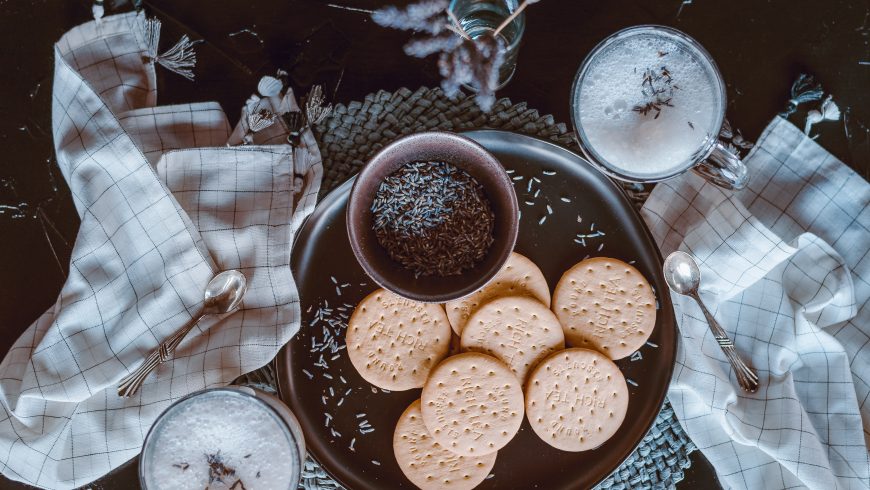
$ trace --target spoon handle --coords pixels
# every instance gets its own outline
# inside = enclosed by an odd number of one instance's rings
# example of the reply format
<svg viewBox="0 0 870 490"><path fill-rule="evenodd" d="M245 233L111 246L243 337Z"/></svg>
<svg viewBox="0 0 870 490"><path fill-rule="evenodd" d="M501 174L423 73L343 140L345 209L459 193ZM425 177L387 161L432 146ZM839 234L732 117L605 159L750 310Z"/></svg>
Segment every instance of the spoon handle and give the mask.
<svg viewBox="0 0 870 490"><path fill-rule="evenodd" d="M164 362L172 358L175 350L184 338L205 315L204 312L179 330L153 350L140 366L122 379L119 383L117 390L119 396L124 397L129 397L134 395L151 372Z"/></svg>
<svg viewBox="0 0 870 490"><path fill-rule="evenodd" d="M735 372L739 385L744 391L751 392L755 392L758 387L758 376L752 369L745 364L738 354L734 345L727 333L708 310L698 294L691 295L699 305L717 342L722 349Z"/></svg>

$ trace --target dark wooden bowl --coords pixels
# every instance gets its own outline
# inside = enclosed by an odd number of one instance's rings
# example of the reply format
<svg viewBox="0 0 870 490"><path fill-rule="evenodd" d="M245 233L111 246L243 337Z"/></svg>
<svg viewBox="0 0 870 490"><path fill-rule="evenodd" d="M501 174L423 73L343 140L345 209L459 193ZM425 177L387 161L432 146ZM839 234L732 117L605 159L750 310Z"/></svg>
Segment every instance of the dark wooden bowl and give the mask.
<svg viewBox="0 0 870 490"><path fill-rule="evenodd" d="M441 303L468 295L485 285L501 268L514 248L518 231L518 205L516 195L510 178L499 161L479 144L465 137L450 132L423 132L400 138L379 151L359 173L352 188L347 207L347 229L351 248L364 271L380 286L401 296L421 302ZM484 259L475 266L459 275L442 277L436 275L416 278L413 272L390 258L385 250L378 242L372 226L371 204L382 180L403 165L414 161L444 161L464 170L481 184L492 207L495 218L493 233L494 241Z"/></svg>

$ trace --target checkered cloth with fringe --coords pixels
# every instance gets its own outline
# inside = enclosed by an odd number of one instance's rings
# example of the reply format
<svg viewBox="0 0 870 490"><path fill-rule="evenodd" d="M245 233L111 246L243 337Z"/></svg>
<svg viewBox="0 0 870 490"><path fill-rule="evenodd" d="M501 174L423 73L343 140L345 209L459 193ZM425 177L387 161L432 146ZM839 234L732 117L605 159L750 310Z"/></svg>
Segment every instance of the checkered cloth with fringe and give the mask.
<svg viewBox="0 0 870 490"><path fill-rule="evenodd" d="M89 22L67 32L56 45L52 120L58 162L82 220L71 258L70 272L56 303L19 338L0 365L0 471L9 478L45 488L70 488L91 482L138 454L144 437L157 416L173 401L200 389L224 384L269 362L298 329L300 313L297 290L288 265L293 234L315 205L322 174L319 150L309 130L295 150L286 143L286 128L281 120L251 136L245 117L233 133L216 102L156 107L154 32L149 33L143 16L132 13ZM204 319L179 347L173 360L160 366L133 399L119 398L115 390L119 380L138 366L152 349L200 313L205 285L219 270L238 269L246 275L249 286L241 310L226 317ZM249 102L244 111L267 109L276 113L297 108L292 92ZM235 146L253 135L252 145Z"/></svg>
<svg viewBox="0 0 870 490"><path fill-rule="evenodd" d="M734 193L721 190L692 173L657 185L641 211L664 255L679 249L693 254L701 264L701 297L732 339L744 360L758 371L761 387L753 394L741 391L731 368L693 299L672 294L681 334L674 377L668 395L677 417L693 441L712 463L725 488L760 488L865 489L870 487L870 302L870 185L783 118L772 120L745 161L752 176L747 189Z"/></svg>

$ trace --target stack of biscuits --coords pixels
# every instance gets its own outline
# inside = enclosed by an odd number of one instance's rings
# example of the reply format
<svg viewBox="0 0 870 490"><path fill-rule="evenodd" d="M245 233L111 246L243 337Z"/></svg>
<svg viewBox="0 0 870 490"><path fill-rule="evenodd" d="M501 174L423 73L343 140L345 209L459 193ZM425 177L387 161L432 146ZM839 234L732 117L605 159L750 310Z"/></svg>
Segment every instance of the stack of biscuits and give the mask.
<svg viewBox="0 0 870 490"><path fill-rule="evenodd" d="M563 451L582 451L597 448L619 429L628 408L628 390L624 376L613 361L630 355L645 343L655 326L655 296L647 281L634 267L616 259L600 257L583 260L564 273L552 295L543 274L531 260L515 252L491 282L470 296L443 305L418 303L379 289L358 304L349 322L346 338L349 359L365 380L388 391L422 388L421 398L410 405L398 420L393 441L397 463L410 481L422 489L439 488L472 489L484 480L494 466L498 450L507 445L519 430L525 414L533 430L545 442Z"/></svg>

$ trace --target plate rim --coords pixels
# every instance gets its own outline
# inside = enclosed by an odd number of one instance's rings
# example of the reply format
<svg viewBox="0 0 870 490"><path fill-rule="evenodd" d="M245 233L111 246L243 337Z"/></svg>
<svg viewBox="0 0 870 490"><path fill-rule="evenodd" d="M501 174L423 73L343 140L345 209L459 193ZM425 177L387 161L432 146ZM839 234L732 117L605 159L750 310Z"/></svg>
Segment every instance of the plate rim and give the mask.
<svg viewBox="0 0 870 490"><path fill-rule="evenodd" d="M616 191L630 210L633 217L643 232L654 258L660 266L663 262L662 254L647 225L623 188L609 176L603 173L593 165L582 155L555 142L517 132L496 129L484 128L461 131L457 133L473 138L475 134L502 136L522 139L547 147L558 152L565 152L581 161L606 181L611 188ZM676 357L679 335L675 312L669 294L665 290L660 294L656 294L662 307L668 306L673 314L671 329L674 331L672 348L673 358L667 365L667 382L654 406L658 407L642 431L638 431L637 441L627 446L627 450L620 456L618 464L608 473L599 478L588 488L593 488L614 473L641 444L652 428L665 402L676 365ZM279 398L290 406L292 398L289 392L289 364L292 356L288 346L293 341L292 337L279 351L274 360L276 371L276 383ZM317 204L314 211L300 225L293 240L293 247L288 267L292 268L298 240L309 221L317 211L317 207L340 198L345 187L350 188L357 177L356 172L324 196ZM305 444L308 455L314 459L326 473L344 488L353 489L332 471L321 463L320 451L313 445ZM663 279L661 268L657 274ZM300 313L302 299L300 294Z"/></svg>

